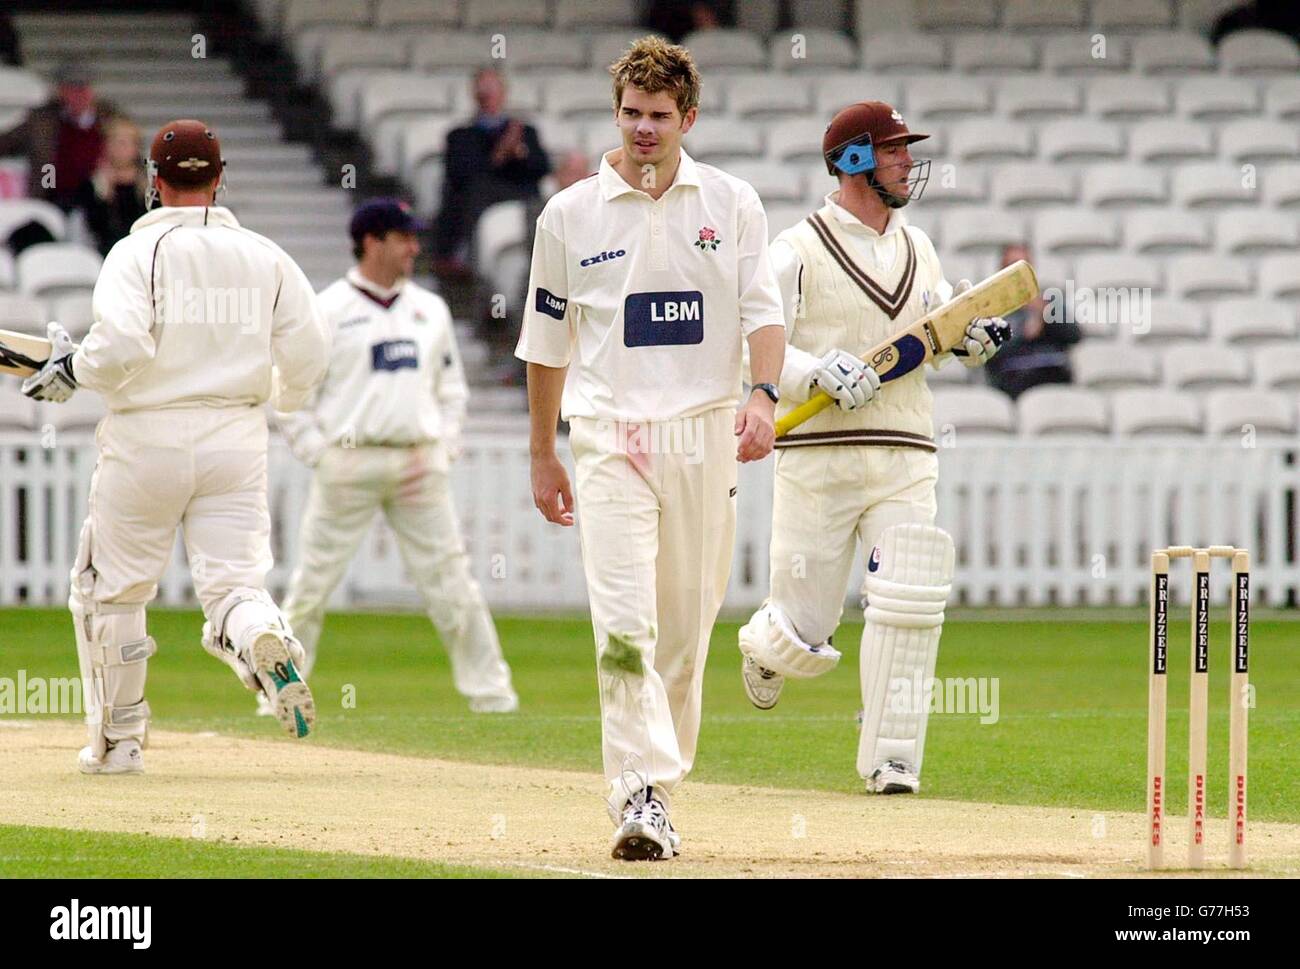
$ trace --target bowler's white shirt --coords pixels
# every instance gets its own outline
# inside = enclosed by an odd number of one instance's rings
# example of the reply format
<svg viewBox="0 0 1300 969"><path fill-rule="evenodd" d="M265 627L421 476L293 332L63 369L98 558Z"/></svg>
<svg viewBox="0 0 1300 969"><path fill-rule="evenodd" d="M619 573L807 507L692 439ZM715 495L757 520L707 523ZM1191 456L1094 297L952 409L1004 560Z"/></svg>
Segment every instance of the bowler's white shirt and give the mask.
<svg viewBox="0 0 1300 969"><path fill-rule="evenodd" d="M313 466L326 446L409 446L460 435L468 394L450 312L443 298L405 279L388 289L364 277L355 267L320 293L317 301L333 337L333 352L327 375L310 405L296 415L281 417L280 424L296 456Z"/></svg>
<svg viewBox="0 0 1300 969"><path fill-rule="evenodd" d="M308 280L293 260L275 243L242 227L225 207L160 207L141 217L106 256L92 296L94 322L73 358L73 371L80 386L102 393L110 411L193 406L260 406L273 397L280 410L294 410L303 404L328 367L330 340ZM273 365L278 374L273 389Z"/></svg>
<svg viewBox="0 0 1300 969"><path fill-rule="evenodd" d="M780 296L767 251L766 217L756 191L749 184L708 165L695 163L683 150L675 181L658 200L626 182L604 155L597 173L554 195L537 220L530 279L517 357L549 367L569 367L562 403L562 416L639 421L672 419L739 404L743 339L760 327L785 325Z"/></svg>

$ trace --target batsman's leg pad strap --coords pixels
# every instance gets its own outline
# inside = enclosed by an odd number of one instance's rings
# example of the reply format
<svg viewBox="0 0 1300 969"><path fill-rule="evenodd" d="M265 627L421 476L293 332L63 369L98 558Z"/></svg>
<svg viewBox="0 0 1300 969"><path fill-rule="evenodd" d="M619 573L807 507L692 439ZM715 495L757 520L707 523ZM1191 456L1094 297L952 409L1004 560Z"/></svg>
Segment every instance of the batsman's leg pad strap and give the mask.
<svg viewBox="0 0 1300 969"><path fill-rule="evenodd" d="M804 642L779 606L769 601L760 608L740 631L739 644L742 653L753 658L759 665L782 675L794 678L811 678L822 674L837 666L842 654L827 642L819 645L811 645Z"/></svg>
<svg viewBox="0 0 1300 969"><path fill-rule="evenodd" d="M96 758L102 758L111 744L123 739L133 738L146 746L150 711L144 696L148 658L157 653L156 641L145 632L146 621L144 605L99 604L75 591L70 599L83 689L85 719L89 745Z"/></svg>

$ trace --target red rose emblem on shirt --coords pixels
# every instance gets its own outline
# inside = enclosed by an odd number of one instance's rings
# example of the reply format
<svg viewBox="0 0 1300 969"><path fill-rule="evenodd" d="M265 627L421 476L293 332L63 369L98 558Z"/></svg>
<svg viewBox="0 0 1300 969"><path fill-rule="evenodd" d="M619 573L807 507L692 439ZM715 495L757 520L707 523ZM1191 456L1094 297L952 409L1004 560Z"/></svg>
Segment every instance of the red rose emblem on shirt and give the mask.
<svg viewBox="0 0 1300 969"><path fill-rule="evenodd" d="M716 231L714 228L706 226L701 228L698 233L698 238L694 245L704 251L715 251L721 240L717 238Z"/></svg>

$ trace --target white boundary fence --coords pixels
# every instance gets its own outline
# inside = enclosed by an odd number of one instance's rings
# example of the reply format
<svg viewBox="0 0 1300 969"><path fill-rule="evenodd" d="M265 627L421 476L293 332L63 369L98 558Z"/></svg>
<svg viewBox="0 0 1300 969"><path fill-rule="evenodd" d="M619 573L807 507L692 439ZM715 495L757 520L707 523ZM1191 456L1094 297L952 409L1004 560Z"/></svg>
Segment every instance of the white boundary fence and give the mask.
<svg viewBox="0 0 1300 969"><path fill-rule="evenodd" d="M1252 551L1252 598L1265 605L1294 605L1300 596L1297 532L1300 445L1260 441L1256 447L1196 443L1019 442L963 436L960 446L940 450L939 523L953 535L958 551L954 601L975 606L1134 604L1145 601L1151 549L1176 544L1234 544ZM457 503L477 577L494 608L513 610L582 610L586 597L576 531L546 524L531 505L526 438L516 435L473 436L452 475ZM0 604L62 605L95 457L94 437L64 432L57 447L42 449L30 434L0 433ZM772 462L741 468L737 547L726 607L743 610L758 605L766 593ZM389 533L378 521L334 597L335 605L419 607ZM296 535L311 475L275 441L270 472L275 567L269 584L281 594L296 556ZM169 605L193 604L193 594L180 542L161 586L159 600ZM1176 599L1186 601L1190 580L1170 583ZM1228 579L1215 577L1215 598L1225 602ZM848 599L860 585L861 558Z"/></svg>

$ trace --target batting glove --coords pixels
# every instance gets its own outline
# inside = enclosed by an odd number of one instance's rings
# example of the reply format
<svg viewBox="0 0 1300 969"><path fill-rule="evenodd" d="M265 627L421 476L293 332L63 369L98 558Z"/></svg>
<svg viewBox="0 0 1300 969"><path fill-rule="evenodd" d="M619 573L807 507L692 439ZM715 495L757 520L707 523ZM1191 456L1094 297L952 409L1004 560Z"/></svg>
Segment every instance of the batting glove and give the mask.
<svg viewBox="0 0 1300 969"><path fill-rule="evenodd" d="M968 326L962 344L953 348L952 352L968 369L985 365L1011 337L1011 328L1002 317L976 319Z"/></svg>
<svg viewBox="0 0 1300 969"><path fill-rule="evenodd" d="M47 337L51 344L51 352L41 369L24 380L21 389L23 394L36 400L60 403L69 399L78 387L72 366L72 357L77 348L64 328L59 322L48 322L47 327Z"/></svg>
<svg viewBox="0 0 1300 969"><path fill-rule="evenodd" d="M812 386L820 389L835 400L840 409L850 412L862 407L871 401L880 387L879 375L858 358L842 350L833 350L824 356L812 377Z"/></svg>

